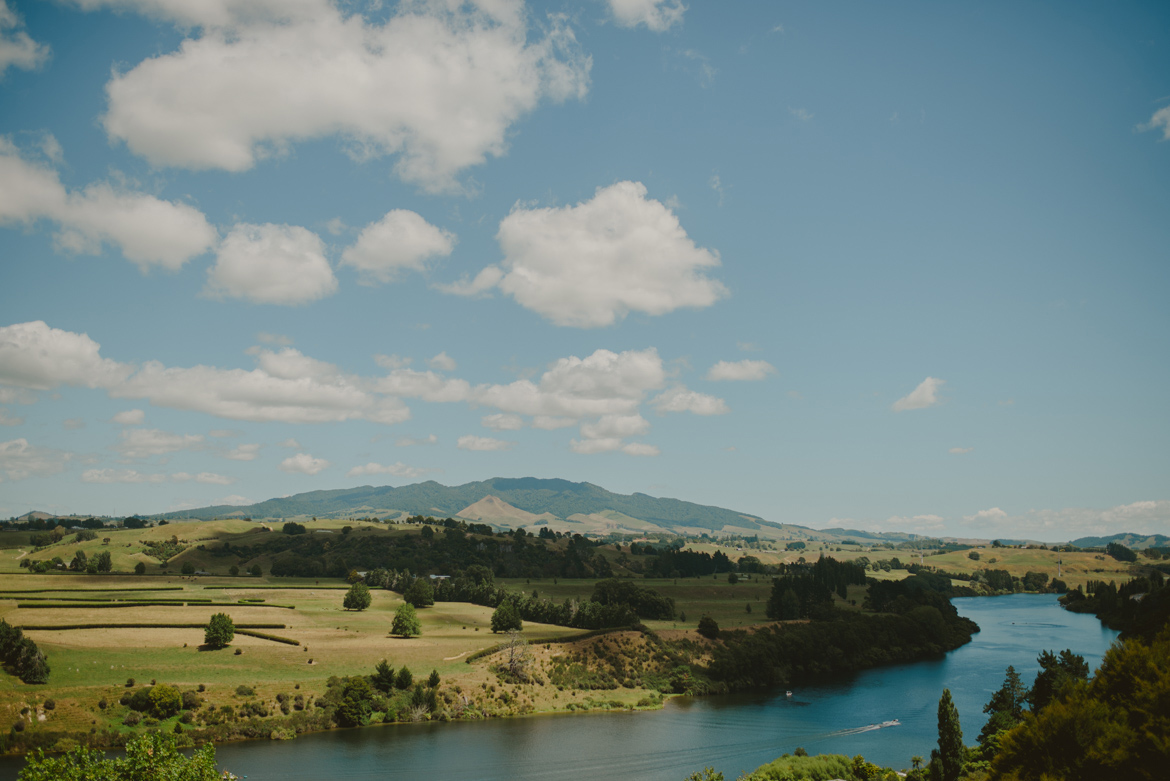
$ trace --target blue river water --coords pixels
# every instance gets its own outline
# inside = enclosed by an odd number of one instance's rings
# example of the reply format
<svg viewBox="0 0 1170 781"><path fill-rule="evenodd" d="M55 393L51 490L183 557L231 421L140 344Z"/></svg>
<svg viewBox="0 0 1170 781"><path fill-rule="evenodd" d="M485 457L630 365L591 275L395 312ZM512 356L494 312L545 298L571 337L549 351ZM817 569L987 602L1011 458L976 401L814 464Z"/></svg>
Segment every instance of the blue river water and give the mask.
<svg viewBox="0 0 1170 781"><path fill-rule="evenodd" d="M810 753L860 754L881 765L907 769L912 755L928 756L937 739L937 703L944 687L951 688L967 743L973 743L985 719L981 708L1002 683L1006 667L1012 664L1029 686L1038 668L1036 658L1041 650L1073 649L1095 668L1117 635L1090 616L1064 612L1050 594L955 599L957 609L982 627L971 643L936 660L879 668L830 681L792 682L792 698L784 690L710 697L674 699L662 711L565 715L442 724L392 725L303 736L295 740L228 744L217 747L219 766L251 781L307 779L479 779L505 781L624 779L679 781L692 772L711 765L732 779L800 746ZM14 778L19 762L0 762L0 779ZM897 726L876 726L897 719Z"/></svg>

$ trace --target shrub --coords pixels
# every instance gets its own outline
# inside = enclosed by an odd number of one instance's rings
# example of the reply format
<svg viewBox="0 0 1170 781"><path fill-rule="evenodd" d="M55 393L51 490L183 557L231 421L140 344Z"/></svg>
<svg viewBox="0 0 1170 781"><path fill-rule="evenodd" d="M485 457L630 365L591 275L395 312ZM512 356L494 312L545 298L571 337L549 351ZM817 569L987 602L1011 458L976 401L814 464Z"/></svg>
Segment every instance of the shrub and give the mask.
<svg viewBox="0 0 1170 781"><path fill-rule="evenodd" d="M18 721L14 724L14 728L16 732L23 732L26 726L23 721Z"/></svg>
<svg viewBox="0 0 1170 781"><path fill-rule="evenodd" d="M135 684L135 679L132 677L127 679L125 686L128 688L133 687Z"/></svg>
<svg viewBox="0 0 1170 781"><path fill-rule="evenodd" d="M242 655L242 653L243 653L241 648L236 648L234 652L234 655Z"/></svg>
<svg viewBox="0 0 1170 781"><path fill-rule="evenodd" d="M491 615L491 628L493 633L511 631L519 631L523 628L521 618L514 602L509 599L504 599Z"/></svg>
<svg viewBox="0 0 1170 781"><path fill-rule="evenodd" d="M98 703L99 709L104 710L108 708L108 703L106 699L101 699Z"/></svg>
<svg viewBox="0 0 1170 781"><path fill-rule="evenodd" d="M184 575L194 575L195 571L195 567L193 563L188 561L189 562L184 562L181 568L181 573Z"/></svg>
<svg viewBox="0 0 1170 781"><path fill-rule="evenodd" d="M245 685L240 685L236 688L235 692L237 696L253 696L255 693L254 689Z"/></svg>
<svg viewBox="0 0 1170 781"><path fill-rule="evenodd" d="M144 562L138 562L135 566L134 571L136 575L145 575L146 571L146 566Z"/></svg>
<svg viewBox="0 0 1170 781"><path fill-rule="evenodd" d="M262 577L262 570L259 564L255 564L249 570L250 574L254 577Z"/></svg>
<svg viewBox="0 0 1170 781"><path fill-rule="evenodd" d="M141 715L136 711L130 711L125 717L123 721L124 725L131 727L138 725L142 719Z"/></svg>
<svg viewBox="0 0 1170 781"><path fill-rule="evenodd" d="M697 631L700 635L708 639L714 639L718 638L720 630L716 621L709 616L704 616L699 619Z"/></svg>
<svg viewBox="0 0 1170 781"><path fill-rule="evenodd" d="M51 699L46 699L43 706L45 710L55 710L55 700Z"/></svg>
<svg viewBox="0 0 1170 781"><path fill-rule="evenodd" d="M152 713L159 718L165 719L177 713L183 706L183 696L177 688L166 684L153 686L149 695Z"/></svg>
<svg viewBox="0 0 1170 781"><path fill-rule="evenodd" d="M181 705L184 710L196 710L202 705L202 699L195 692L191 691L182 692L181 699Z"/></svg>

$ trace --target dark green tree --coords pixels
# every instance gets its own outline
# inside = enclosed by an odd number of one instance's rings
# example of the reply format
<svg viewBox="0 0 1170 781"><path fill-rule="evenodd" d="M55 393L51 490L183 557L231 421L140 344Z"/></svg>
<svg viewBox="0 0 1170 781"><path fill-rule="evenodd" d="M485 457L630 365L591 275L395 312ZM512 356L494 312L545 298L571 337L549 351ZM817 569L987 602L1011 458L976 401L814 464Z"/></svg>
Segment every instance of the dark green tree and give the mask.
<svg viewBox="0 0 1170 781"><path fill-rule="evenodd" d="M146 567L145 563L140 561L135 566L134 571L136 575L145 575L146 571Z"/></svg>
<svg viewBox="0 0 1170 781"><path fill-rule="evenodd" d="M413 685L413 676L409 669L405 666L400 669L395 678L395 687L400 690L407 690Z"/></svg>
<svg viewBox="0 0 1170 781"><path fill-rule="evenodd" d="M522 620L514 602L509 599L504 599L491 615L491 629L493 633L512 631L518 631L522 629Z"/></svg>
<svg viewBox="0 0 1170 781"><path fill-rule="evenodd" d="M938 707L938 758L941 769L941 781L957 781L961 772L965 753L958 711L954 704L949 689L944 688Z"/></svg>
<svg viewBox="0 0 1170 781"><path fill-rule="evenodd" d="M249 570L250 574L254 577L262 577L262 570L260 564L255 564Z"/></svg>
<svg viewBox="0 0 1170 781"><path fill-rule="evenodd" d="M390 666L387 660L385 658L376 665L374 674L372 677L373 686L378 690L384 693L388 693L394 688L395 674L394 668Z"/></svg>
<svg viewBox="0 0 1170 781"><path fill-rule="evenodd" d="M1083 657L1066 648L1058 655L1048 651L1042 652L1037 660L1041 667L1028 694L1028 702L1033 713L1037 713L1055 699L1059 698L1063 689L1075 681L1084 681L1088 679L1089 668Z"/></svg>
<svg viewBox="0 0 1170 781"><path fill-rule="evenodd" d="M437 670L433 670L427 680L427 686L433 689L438 687L441 680Z"/></svg>
<svg viewBox="0 0 1170 781"><path fill-rule="evenodd" d="M335 715L337 722L344 727L354 727L368 724L372 710L372 703L374 692L365 677L357 676L346 680L343 688L341 701L338 706Z"/></svg>
<svg viewBox="0 0 1170 781"><path fill-rule="evenodd" d="M184 575L194 575L196 568L192 562L188 561L189 562L184 562L181 568L181 573Z"/></svg>
<svg viewBox="0 0 1170 781"><path fill-rule="evenodd" d="M428 577L421 577L415 579L407 589L403 596L404 600L412 605L416 608L423 608L434 604L434 591Z"/></svg>
<svg viewBox="0 0 1170 781"><path fill-rule="evenodd" d="M985 752L994 752L995 739L1001 732L1013 728L1022 720L1026 705L1028 691L1014 667L1008 666L1004 683L983 708L983 712L989 714L988 720L983 727L978 739Z"/></svg>
<svg viewBox="0 0 1170 781"><path fill-rule="evenodd" d="M716 621L709 616L704 615L699 619L697 630L700 635L708 639L717 639L719 635L720 630Z"/></svg>
<svg viewBox="0 0 1170 781"><path fill-rule="evenodd" d="M369 589L364 583L359 582L353 584L343 599L343 605L344 609L361 611L366 609L370 606L372 599Z"/></svg>
<svg viewBox="0 0 1170 781"><path fill-rule="evenodd" d="M205 632L205 644L214 649L219 649L225 647L233 640L235 632L234 624L230 616L224 613L216 613L211 618Z"/></svg>

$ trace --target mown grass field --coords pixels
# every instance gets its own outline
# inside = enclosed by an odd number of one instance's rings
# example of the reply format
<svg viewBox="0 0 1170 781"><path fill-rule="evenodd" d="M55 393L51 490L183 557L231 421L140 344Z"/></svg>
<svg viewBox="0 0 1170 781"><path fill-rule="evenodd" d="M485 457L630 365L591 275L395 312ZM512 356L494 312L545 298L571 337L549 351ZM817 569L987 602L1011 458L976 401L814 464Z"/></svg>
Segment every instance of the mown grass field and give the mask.
<svg viewBox="0 0 1170 781"><path fill-rule="evenodd" d="M974 549L980 557L976 561L969 557L970 551L958 551L926 556L925 563L948 572L973 573L978 569L1002 569L1017 577L1023 577L1027 572L1032 571L1048 574L1050 580L1056 578L1058 569L1057 562L1060 561L1060 578L1072 588L1083 586L1090 580L1114 580L1119 583L1135 577L1139 572L1137 567L1114 559L1104 554L1083 552L1065 553L1039 549L995 548L988 546Z"/></svg>

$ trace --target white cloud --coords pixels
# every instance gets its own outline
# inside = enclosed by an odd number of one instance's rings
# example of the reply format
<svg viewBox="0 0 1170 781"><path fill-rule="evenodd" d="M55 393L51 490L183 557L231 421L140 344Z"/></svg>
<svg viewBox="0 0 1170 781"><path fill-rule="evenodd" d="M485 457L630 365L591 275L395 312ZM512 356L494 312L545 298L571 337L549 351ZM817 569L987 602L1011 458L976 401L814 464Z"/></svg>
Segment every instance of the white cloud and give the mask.
<svg viewBox="0 0 1170 781"><path fill-rule="evenodd" d="M13 417L8 415L7 410L3 409L0 409L0 426L16 426L24 424L24 418L20 417Z"/></svg>
<svg viewBox="0 0 1170 781"><path fill-rule="evenodd" d="M1161 128L1163 136L1163 140L1170 141L1170 105L1160 109L1153 114L1148 122L1138 126L1138 129L1142 131L1154 130Z"/></svg>
<svg viewBox="0 0 1170 781"><path fill-rule="evenodd" d="M895 402L891 408L896 412L928 408L940 404L942 400L937 397L938 391L946 381L928 376L924 381L917 386L911 393Z"/></svg>
<svg viewBox="0 0 1170 781"><path fill-rule="evenodd" d="M603 416L595 423L586 423L581 425L580 434L587 439L625 438L645 434L650 428L650 422L638 414L625 416L617 415L609 415Z"/></svg>
<svg viewBox="0 0 1170 781"><path fill-rule="evenodd" d="M337 135L356 160L397 153L396 174L431 191L458 189L455 178L463 170L506 152L509 127L545 100L557 102L587 94L591 64L562 16L549 16L542 34L529 36L527 11L520 0L403 2L383 23L321 1L242 3L236 2L180 3L163 0L74 0L85 9L106 6L132 8L202 32L187 38L176 51L149 58L124 73L115 73L107 85L109 110L103 120L108 134L153 163L199 169L248 170L261 158L280 154L297 142Z"/></svg>
<svg viewBox="0 0 1170 781"><path fill-rule="evenodd" d="M278 346L290 346L294 343L291 338L284 335L265 332L258 332L255 339L264 344L268 344Z"/></svg>
<svg viewBox="0 0 1170 781"><path fill-rule="evenodd" d="M454 371L457 367L456 362L449 356L444 351L427 360L427 364L430 368L441 371Z"/></svg>
<svg viewBox="0 0 1170 781"><path fill-rule="evenodd" d="M341 265L353 267L360 272L362 281L366 284L376 282L389 283L402 271L425 271L429 259L451 255L455 242L455 235L432 225L413 211L398 209L389 212L379 221L366 226L359 235L355 243L342 253Z"/></svg>
<svg viewBox="0 0 1170 781"><path fill-rule="evenodd" d="M197 483L215 485L230 485L237 481L235 478L214 473L208 472L200 472L194 478Z"/></svg>
<svg viewBox="0 0 1170 781"><path fill-rule="evenodd" d="M604 438L602 439L590 439L580 440L574 439L570 441L570 449L576 453L588 455L618 450L622 444L620 438Z"/></svg>
<svg viewBox="0 0 1170 781"><path fill-rule="evenodd" d="M426 445L436 445L438 441L437 435L431 434L422 438L411 438L407 437L401 438L396 441L396 446L400 447L404 447Z"/></svg>
<svg viewBox="0 0 1170 781"><path fill-rule="evenodd" d="M742 360L737 362L719 361L709 369L706 375L706 379L714 381L755 381L765 379L768 375L776 372L775 368L767 362L762 360Z"/></svg>
<svg viewBox="0 0 1170 781"><path fill-rule="evenodd" d="M721 264L717 253L694 245L671 210L657 200L647 198L644 184L627 181L598 189L592 200L559 208L524 208L518 204L502 222L496 236L504 255L502 272L483 272L467 289L482 292L479 280L487 273L489 279L499 276L498 287L523 306L562 326L599 327L613 324L631 311L662 315L682 307L705 308L729 293L722 283L705 275L705 271Z"/></svg>
<svg viewBox="0 0 1170 781"><path fill-rule="evenodd" d="M496 266L488 266L481 270L474 279L468 279L466 275L456 282L445 284L436 284L435 288L445 293L470 298L485 296L489 294L492 289L496 288L504 277L504 272Z"/></svg>
<svg viewBox="0 0 1170 781"><path fill-rule="evenodd" d="M252 504L251 500L246 497L238 495L230 495L219 499L213 504L222 505L231 505L235 506Z"/></svg>
<svg viewBox="0 0 1170 781"><path fill-rule="evenodd" d="M897 531L928 535L939 534L945 531L945 518L932 514L924 514L910 517L902 516L892 516L882 521L874 522L873 529L883 531ZM852 524L851 519L845 522Z"/></svg>
<svg viewBox="0 0 1170 781"><path fill-rule="evenodd" d="M512 449L517 443L488 437L483 437L472 435L466 435L458 438L457 443L457 448L472 451L499 451Z"/></svg>
<svg viewBox="0 0 1170 781"><path fill-rule="evenodd" d="M382 474L413 479L424 475L427 470L409 466L400 462L388 465L382 465L373 461L362 466L354 467L347 472L347 477L356 477L376 475Z"/></svg>
<svg viewBox="0 0 1170 781"><path fill-rule="evenodd" d="M23 20L7 6L6 0L0 0L0 78L2 80L9 66L29 70L36 69L48 59L50 52L49 46L36 43L23 29Z"/></svg>
<svg viewBox="0 0 1170 781"><path fill-rule="evenodd" d="M120 412L114 415L110 422L123 425L141 425L145 419L145 414L143 410L139 409L132 409Z"/></svg>
<svg viewBox="0 0 1170 781"><path fill-rule="evenodd" d="M259 451L262 445L258 443L241 443L241 444L224 454L224 457L231 460L244 461L253 461L258 457Z"/></svg>
<svg viewBox="0 0 1170 781"><path fill-rule="evenodd" d="M655 397L651 402L659 413L676 412L690 412L694 414L707 416L725 414L730 411L723 400L713 396L690 390L682 386L676 386Z"/></svg>
<svg viewBox="0 0 1170 781"><path fill-rule="evenodd" d="M300 443L294 438L289 438L282 442L277 444L281 447L293 449L300 449L301 447Z"/></svg>
<svg viewBox="0 0 1170 781"><path fill-rule="evenodd" d="M213 429L208 432L208 436L215 438L233 438L241 436L243 432L237 430L227 429Z"/></svg>
<svg viewBox="0 0 1170 781"><path fill-rule="evenodd" d="M1067 541L1082 536L1097 536L1128 532L1143 534L1170 533L1170 500L1148 500L1135 502L1106 509L1076 508L1030 510L1020 515L1012 515L997 507L963 517L978 533L1013 538L1028 538L1052 541Z"/></svg>
<svg viewBox="0 0 1170 781"><path fill-rule="evenodd" d="M0 327L0 383L35 390L47 390L63 384L94 388L112 386L132 372L133 367L102 358L99 354L100 346L86 335L50 328L43 320Z"/></svg>
<svg viewBox="0 0 1170 781"><path fill-rule="evenodd" d="M62 426L67 430L78 430L84 428L86 424L84 419L80 418L71 418L63 421Z"/></svg>
<svg viewBox="0 0 1170 781"><path fill-rule="evenodd" d="M687 9L680 0L607 0L611 12L616 22L622 27L632 28L642 24L652 31L657 32L665 31L674 25L682 23L684 14Z"/></svg>
<svg viewBox="0 0 1170 781"><path fill-rule="evenodd" d="M628 443L622 447L622 451L629 455L644 457L650 457L660 455L660 450L658 447L644 443Z"/></svg>
<svg viewBox="0 0 1170 781"><path fill-rule="evenodd" d="M190 259L206 252L214 245L218 234L199 210L185 204L161 200L149 195L114 187L107 183L93 183L81 190L67 191L55 170L24 159L10 141L0 137L0 223L30 225L42 219L57 223L59 229L53 240L58 248L75 253L100 254L103 242L118 246L125 258L135 263L143 273L156 266L175 272Z"/></svg>
<svg viewBox="0 0 1170 781"><path fill-rule="evenodd" d="M976 448L972 447L963 448L961 447L954 447L949 449L949 454L959 455L968 453L972 452Z"/></svg>
<svg viewBox="0 0 1170 781"><path fill-rule="evenodd" d="M63 471L67 462L71 460L73 454L48 448L42 448L30 445L26 439L21 438L0 443L0 469L10 480L20 480L32 476L48 476Z"/></svg>
<svg viewBox="0 0 1170 781"><path fill-rule="evenodd" d="M330 466L330 462L324 459L315 458L306 453L298 453L282 461L279 467L281 470L290 473L301 473L311 475L316 475Z"/></svg>
<svg viewBox="0 0 1170 781"><path fill-rule="evenodd" d="M543 430L554 430L562 428L570 427L577 424L577 419L570 417L559 417L543 415L538 415L533 418L532 427Z"/></svg>
<svg viewBox="0 0 1170 781"><path fill-rule="evenodd" d="M989 523L999 521L1008 517L1007 513L997 506L986 510L979 511L972 515L964 516L964 520L969 522L984 523Z"/></svg>
<svg viewBox="0 0 1170 781"><path fill-rule="evenodd" d="M152 457L194 448L200 445L204 439L202 435L181 435L156 429L127 429L122 431L118 442L110 447L125 458L139 459Z"/></svg>
<svg viewBox="0 0 1170 781"><path fill-rule="evenodd" d="M410 365L413 359L409 358L404 358L397 355L385 355L379 354L374 356L375 363L381 367L390 370L404 368Z"/></svg>
<svg viewBox="0 0 1170 781"><path fill-rule="evenodd" d="M801 121L806 122L812 119L815 116L804 108L793 108L789 107L789 112L792 116Z"/></svg>
<svg viewBox="0 0 1170 781"><path fill-rule="evenodd" d="M125 483L161 483L167 481L167 475L158 473L146 474L130 469L122 470L108 469L91 469L83 472L81 478L83 482L104 484Z"/></svg>
<svg viewBox="0 0 1170 781"><path fill-rule="evenodd" d="M481 417L481 425L487 428L498 431L513 430L518 430L524 428L524 421L519 415L504 413L497 413Z"/></svg>
<svg viewBox="0 0 1170 781"><path fill-rule="evenodd" d="M337 281L324 254L324 245L317 235L300 226L266 224L262 225L238 224L231 230L220 245L215 264L208 269L207 294L216 297L226 296L245 299L258 303L291 305L304 304L332 294L337 288Z"/></svg>

